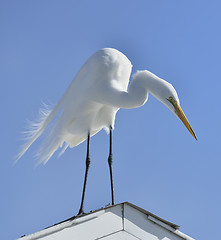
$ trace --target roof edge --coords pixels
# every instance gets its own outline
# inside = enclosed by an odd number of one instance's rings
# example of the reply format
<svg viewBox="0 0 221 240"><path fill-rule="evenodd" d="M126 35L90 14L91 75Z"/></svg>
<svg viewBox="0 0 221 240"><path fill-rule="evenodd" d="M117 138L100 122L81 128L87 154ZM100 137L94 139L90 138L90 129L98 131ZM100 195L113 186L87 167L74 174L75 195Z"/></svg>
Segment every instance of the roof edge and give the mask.
<svg viewBox="0 0 221 240"><path fill-rule="evenodd" d="M108 205L102 208L95 210L88 212L90 213L85 213L81 215L76 215L67 219L50 226L43 229L37 232L31 234L25 235L19 238L20 239L24 240L28 239L32 239L32 237L36 237L36 235L47 234L45 235L50 234L50 232L58 231L63 227L67 227L67 225L72 225L78 222L85 221L85 217L88 219L93 218L94 213L96 216L103 213L104 210L108 209L113 208L120 205L125 205L125 204L143 213L149 217L150 216L164 224L165 224L169 227L166 227L168 230L176 234L176 232L182 233L177 230L179 226L166 220L165 220L150 212L127 201L124 202L113 205ZM158 223L158 225L164 226L163 225ZM193 239L191 238L185 238L188 239ZM184 234L183 234L183 235L187 236Z"/></svg>
<svg viewBox="0 0 221 240"><path fill-rule="evenodd" d="M123 204L127 204L132 207L140 211L149 216L151 216L164 223L168 225L176 230L180 228L180 226L168 221L163 219L152 213L144 209L133 204L129 202L123 202Z"/></svg>

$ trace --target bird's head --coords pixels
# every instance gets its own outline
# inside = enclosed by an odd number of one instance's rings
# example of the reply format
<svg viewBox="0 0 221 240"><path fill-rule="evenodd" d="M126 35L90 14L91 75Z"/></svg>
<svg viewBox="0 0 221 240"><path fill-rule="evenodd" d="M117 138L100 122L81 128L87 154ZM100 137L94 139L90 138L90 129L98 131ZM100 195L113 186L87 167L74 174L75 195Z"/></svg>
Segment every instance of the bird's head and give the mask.
<svg viewBox="0 0 221 240"><path fill-rule="evenodd" d="M173 86L169 83L161 79L163 82L161 91L157 98L165 105L180 119L191 134L196 140L197 140L196 136L189 122L182 109L180 105L179 99L176 91Z"/></svg>
<svg viewBox="0 0 221 240"><path fill-rule="evenodd" d="M181 107L180 106L179 102L172 96L172 95L165 99L168 101L165 105L173 111L176 116L181 120L193 137L197 140L196 136L190 124Z"/></svg>
<svg viewBox="0 0 221 240"><path fill-rule="evenodd" d="M180 106L180 104L178 96L176 91L172 85L166 81L158 77L154 74L148 71L141 71L140 73L144 76L141 78L145 79L146 85L147 90L167 107L181 120L193 137L197 140L196 136L188 120Z"/></svg>

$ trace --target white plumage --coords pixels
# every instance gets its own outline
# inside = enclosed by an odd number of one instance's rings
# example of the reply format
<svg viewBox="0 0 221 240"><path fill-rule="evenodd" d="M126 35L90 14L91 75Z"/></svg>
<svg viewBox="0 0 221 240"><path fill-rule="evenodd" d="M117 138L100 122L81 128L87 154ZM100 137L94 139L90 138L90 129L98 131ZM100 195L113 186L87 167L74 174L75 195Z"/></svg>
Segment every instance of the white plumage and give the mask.
<svg viewBox="0 0 221 240"><path fill-rule="evenodd" d="M136 72L128 88L132 68L132 64L125 55L115 49L107 48L100 50L87 60L73 80L61 99L52 111L48 112L43 119L31 133L31 136L19 155L18 159L25 153L30 146L43 132L54 118L53 124L40 151L40 162L46 163L59 147L63 147L62 154L68 146L72 148L87 139L88 133L92 136L104 128L114 128L115 117L119 108L133 108L141 106L147 101L149 92L164 104L180 118L193 136L196 138L193 131L179 106L179 100L176 92L172 85L148 71L140 71Z"/></svg>

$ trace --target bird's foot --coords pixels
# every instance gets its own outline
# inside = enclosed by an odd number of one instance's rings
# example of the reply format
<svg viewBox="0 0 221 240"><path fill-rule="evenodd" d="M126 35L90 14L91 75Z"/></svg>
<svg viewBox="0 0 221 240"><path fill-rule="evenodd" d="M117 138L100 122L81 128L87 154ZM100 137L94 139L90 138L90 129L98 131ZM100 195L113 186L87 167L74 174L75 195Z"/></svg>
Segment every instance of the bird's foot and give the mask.
<svg viewBox="0 0 221 240"><path fill-rule="evenodd" d="M84 211L83 208L80 208L79 212L78 212L77 216L80 215L86 214L85 213Z"/></svg>

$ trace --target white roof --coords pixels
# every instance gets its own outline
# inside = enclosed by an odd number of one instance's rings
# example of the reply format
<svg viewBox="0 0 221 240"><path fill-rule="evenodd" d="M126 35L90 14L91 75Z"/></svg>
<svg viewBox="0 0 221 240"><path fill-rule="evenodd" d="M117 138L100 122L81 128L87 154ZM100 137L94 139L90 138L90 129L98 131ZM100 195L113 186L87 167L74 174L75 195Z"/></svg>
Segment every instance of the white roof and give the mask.
<svg viewBox="0 0 221 240"><path fill-rule="evenodd" d="M159 240L157 239L168 240L194 240L194 239L177 230L179 226L162 219L151 213L128 202L124 202L116 205L110 206L79 216L75 216L38 232L19 238L19 240L35 240L33 239L44 240L93 240L97 239L106 240Z"/></svg>

